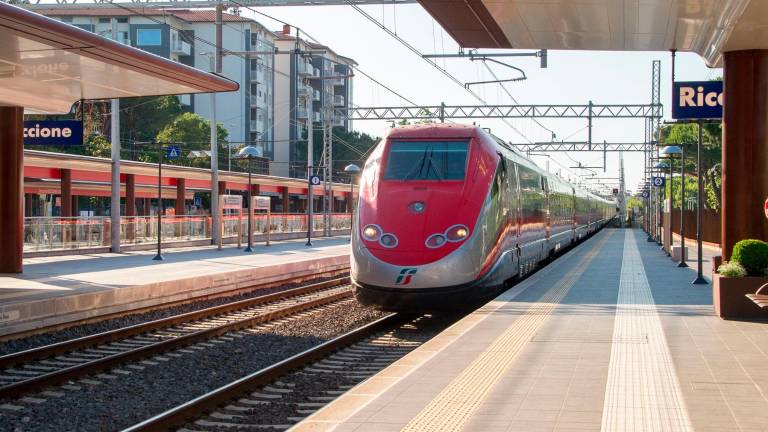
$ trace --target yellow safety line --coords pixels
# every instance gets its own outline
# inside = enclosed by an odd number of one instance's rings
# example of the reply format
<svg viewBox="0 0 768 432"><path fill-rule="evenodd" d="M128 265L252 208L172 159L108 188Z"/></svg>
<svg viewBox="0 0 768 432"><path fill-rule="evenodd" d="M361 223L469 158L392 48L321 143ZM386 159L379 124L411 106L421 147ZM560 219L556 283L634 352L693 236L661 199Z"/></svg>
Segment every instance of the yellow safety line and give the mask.
<svg viewBox="0 0 768 432"><path fill-rule="evenodd" d="M512 365L524 346L535 334L583 273L605 243L611 236L605 236L569 271L552 286L537 302L532 304L525 313L516 319L489 347L466 368L446 387L415 417L401 430L405 432L414 432L435 431L440 432L461 431L490 392Z"/></svg>

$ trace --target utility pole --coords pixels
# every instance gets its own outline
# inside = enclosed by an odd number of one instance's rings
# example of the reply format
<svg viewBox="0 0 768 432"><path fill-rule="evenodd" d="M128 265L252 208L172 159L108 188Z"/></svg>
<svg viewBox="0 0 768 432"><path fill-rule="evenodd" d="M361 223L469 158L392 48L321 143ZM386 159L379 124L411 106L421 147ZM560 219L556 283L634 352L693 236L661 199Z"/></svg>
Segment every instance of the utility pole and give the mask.
<svg viewBox="0 0 768 432"><path fill-rule="evenodd" d="M312 97L305 97L305 105L307 121L307 168L308 193L307 196L307 212L308 217L307 226L307 247L312 245L311 241L313 228L313 186L311 180L313 173L313 123L311 105ZM302 80L308 86L308 80Z"/></svg>
<svg viewBox="0 0 768 432"><path fill-rule="evenodd" d="M625 180L624 167L623 156L623 152L619 152L619 162L620 166L619 179L619 194L617 198L617 205L619 206L620 226L622 229L625 225L626 217L626 199Z"/></svg>
<svg viewBox="0 0 768 432"><path fill-rule="evenodd" d="M211 232L212 244L219 244L220 228L221 222L219 206L219 188L218 161L218 143L216 115L216 93L210 93L210 107L211 111L210 126L211 179L211 204L212 230ZM215 52L210 58L210 71L221 75L222 67L222 24L223 6L220 1L216 6L215 17L215 32L216 36L215 43Z"/></svg>
<svg viewBox="0 0 768 432"><path fill-rule="evenodd" d="M119 99L111 99L111 126L110 130L111 138L111 202L110 209L111 231L111 251L117 253L121 250L120 246L121 210L120 201L121 197L120 166L120 132ZM111 18L111 35L113 40L117 41L117 18Z"/></svg>
<svg viewBox="0 0 768 432"><path fill-rule="evenodd" d="M210 117L210 143L211 165L211 211L212 223L211 232L212 244L216 245L219 244L220 230L221 220L219 206L219 184L218 161L218 143L216 117L216 93L209 93L211 114ZM210 66L211 72L215 72L217 68L215 56L210 56Z"/></svg>

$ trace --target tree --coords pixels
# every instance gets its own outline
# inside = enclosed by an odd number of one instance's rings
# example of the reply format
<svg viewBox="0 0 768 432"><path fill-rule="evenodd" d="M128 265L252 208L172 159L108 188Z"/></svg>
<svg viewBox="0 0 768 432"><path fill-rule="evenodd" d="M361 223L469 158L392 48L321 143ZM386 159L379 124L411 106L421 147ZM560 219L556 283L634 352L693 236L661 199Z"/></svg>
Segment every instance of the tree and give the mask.
<svg viewBox="0 0 768 432"><path fill-rule="evenodd" d="M722 155L722 128L720 123L705 123L702 129L702 169L704 184L704 207L715 210L719 210L721 206L721 196L720 192L721 176L719 168ZM677 145L684 148L687 160L686 169L687 173L695 173L697 169L695 156L697 151L698 135L698 125L693 123L668 125L661 129L661 142L667 145ZM689 192L688 180L686 180L686 193L693 193L688 196L696 196L697 187L695 178L691 176L694 180L694 191Z"/></svg>
<svg viewBox="0 0 768 432"><path fill-rule="evenodd" d="M173 143L181 143L182 156L193 150L210 150L210 121L203 118L198 114L186 112L181 114L159 131L155 137L156 142ZM217 124L218 146L219 155L226 155L228 131L220 124ZM144 147L142 151L141 159L148 162L157 162L156 149ZM210 167L210 161L203 159L194 159L184 165L204 167Z"/></svg>
<svg viewBox="0 0 768 432"><path fill-rule="evenodd" d="M121 139L128 144L128 149L134 149L132 145L135 142L148 142L154 140L159 132L184 112L177 96L153 96L151 97L140 97L121 99L120 104L121 113L120 117L121 133ZM134 151L131 156L136 156Z"/></svg>
<svg viewBox="0 0 768 432"><path fill-rule="evenodd" d="M333 175L338 178L339 175L346 176L346 174L342 174L345 167L349 164L355 164L362 167L369 154L372 149L378 142L380 138L356 131L347 131L340 127L335 127L333 131ZM315 128L313 137L314 159L313 166L318 166L322 156L323 142L323 131ZM299 145L296 152L296 156L298 160L306 160L306 145Z"/></svg>

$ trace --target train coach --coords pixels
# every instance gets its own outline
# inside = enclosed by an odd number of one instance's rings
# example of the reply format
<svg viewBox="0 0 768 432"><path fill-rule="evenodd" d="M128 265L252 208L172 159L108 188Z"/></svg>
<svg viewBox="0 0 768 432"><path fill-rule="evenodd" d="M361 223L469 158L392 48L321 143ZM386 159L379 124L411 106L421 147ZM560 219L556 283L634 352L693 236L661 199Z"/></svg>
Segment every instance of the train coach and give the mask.
<svg viewBox="0 0 768 432"><path fill-rule="evenodd" d="M379 143L367 161L361 175L358 209L353 225L351 275L356 297L361 304L374 305L382 309L419 311L459 307L489 298L511 281L528 273L563 249L573 245L603 227L617 214L615 203L578 188L555 175L548 173L510 146L476 126L432 124L393 128Z"/></svg>

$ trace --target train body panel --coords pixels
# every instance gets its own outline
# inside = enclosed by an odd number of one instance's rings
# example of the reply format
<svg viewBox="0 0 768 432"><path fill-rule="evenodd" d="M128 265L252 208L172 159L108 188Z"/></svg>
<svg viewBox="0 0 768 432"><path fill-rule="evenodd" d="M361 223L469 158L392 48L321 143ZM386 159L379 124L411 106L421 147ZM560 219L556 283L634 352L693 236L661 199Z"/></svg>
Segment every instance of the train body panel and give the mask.
<svg viewBox="0 0 768 432"><path fill-rule="evenodd" d="M460 304L495 293L507 280L530 272L542 261L602 227L611 217L612 203L573 186L558 177L543 171L531 161L476 127L439 124L395 128L379 143L367 162L361 177L358 211L353 226L351 275L358 299L364 304L373 304L386 309L420 309Z"/></svg>

